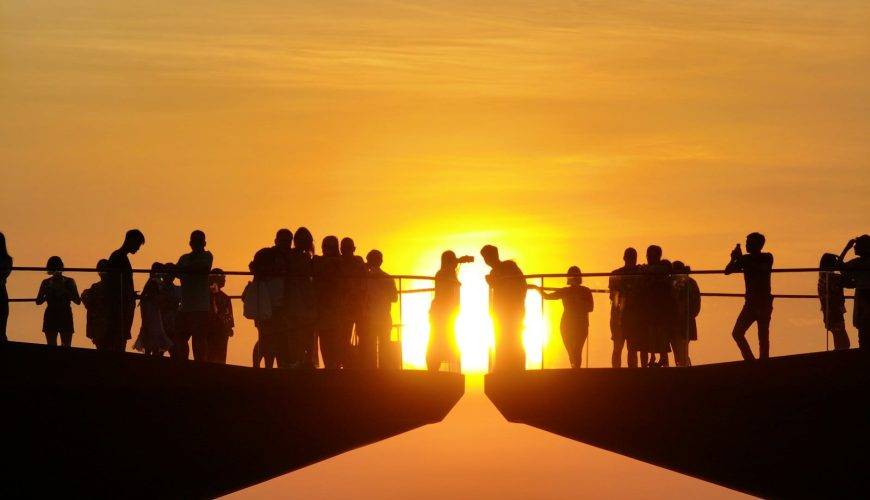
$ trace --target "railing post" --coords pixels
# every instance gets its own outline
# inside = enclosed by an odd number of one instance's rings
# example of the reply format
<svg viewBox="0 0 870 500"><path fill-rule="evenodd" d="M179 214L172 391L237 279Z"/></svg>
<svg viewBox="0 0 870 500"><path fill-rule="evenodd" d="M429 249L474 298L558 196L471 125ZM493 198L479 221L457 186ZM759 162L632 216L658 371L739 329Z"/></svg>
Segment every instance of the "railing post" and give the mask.
<svg viewBox="0 0 870 500"><path fill-rule="evenodd" d="M545 319L545 300L543 295L544 291L544 277L540 277L540 284L541 292L540 296L541 304L541 313L543 328L541 334L541 358L540 369L544 371L544 362L545 344L546 332L548 327L547 323Z"/></svg>
<svg viewBox="0 0 870 500"><path fill-rule="evenodd" d="M403 281L400 276L398 279L398 310L399 320L397 330L397 339L399 343L400 351L400 370L404 369L404 359L403 352L404 348L402 331L404 326L403 319Z"/></svg>

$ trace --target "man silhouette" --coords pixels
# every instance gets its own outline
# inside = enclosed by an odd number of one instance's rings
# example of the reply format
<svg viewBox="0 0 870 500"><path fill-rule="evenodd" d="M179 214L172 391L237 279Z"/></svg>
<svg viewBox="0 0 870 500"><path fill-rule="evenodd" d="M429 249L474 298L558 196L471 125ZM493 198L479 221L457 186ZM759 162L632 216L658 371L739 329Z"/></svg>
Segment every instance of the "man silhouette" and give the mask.
<svg viewBox="0 0 870 500"><path fill-rule="evenodd" d="M368 272L368 280L366 289L364 319L358 329L359 343L359 366L365 368L401 368L401 358L391 348L392 319L391 314L392 304L398 301L398 294L395 283L392 277L381 269L383 262L383 254L378 250L372 250L367 254L366 261Z"/></svg>
<svg viewBox="0 0 870 500"><path fill-rule="evenodd" d="M273 346L279 368L288 368L296 361L291 355L291 340L290 335L291 329L288 306L288 293L293 285L293 278L289 275L288 271L292 257L292 251L293 235L292 231L286 228L277 230L272 249L275 260L273 271L278 279L283 283L280 290L280 298L272 306L272 317L271 321Z"/></svg>
<svg viewBox="0 0 870 500"><path fill-rule="evenodd" d="M738 243L731 253L731 259L725 269L725 275L737 272L742 272L744 276L745 288L745 302L733 328L732 335L745 361L754 360L754 355L745 336L752 323L757 323L759 343L759 359L767 359L769 355L769 328L773 306L773 297L771 291L771 270L773 266L774 259L771 253L762 252L766 239L761 233L753 232L746 237L746 254L743 253Z"/></svg>
<svg viewBox="0 0 870 500"><path fill-rule="evenodd" d="M527 285L522 272L516 263L510 260L500 260L498 249L492 245L485 245L480 252L485 263L491 268L491 272L485 278L490 287L490 308L493 320L495 339L495 356L493 371L516 371L525 369L525 353L522 341L522 335Z"/></svg>
<svg viewBox="0 0 870 500"><path fill-rule="evenodd" d="M637 328L636 313L636 288L637 276L618 276L622 274L638 274L637 257L637 252L634 248L630 247L625 249L623 257L624 265L613 271L613 275L609 279L609 285L611 305L610 324L613 344L612 361L612 367L620 368L623 348L628 342L627 366L632 367L637 367L638 361L638 355L633 337Z"/></svg>
<svg viewBox="0 0 870 500"><path fill-rule="evenodd" d="M356 352L352 345L353 334L356 326L357 338L359 334L359 328L362 323L363 310L366 286L367 284L365 263L361 257L355 254L356 247L354 241L348 237L344 237L340 243L340 261L341 279L339 283L341 302L341 322L342 326L341 341L341 362L344 367L352 366L356 359Z"/></svg>
<svg viewBox="0 0 870 500"><path fill-rule="evenodd" d="M345 345L350 339L345 340L343 335L342 312L342 304L340 295L341 267L341 261L338 238L330 235L323 238L321 245L321 255L315 256L312 261L313 278L317 315L316 328L324 365L327 369L336 369L344 367L344 355L343 351L347 349Z"/></svg>
<svg viewBox="0 0 870 500"><path fill-rule="evenodd" d="M848 286L854 287L855 291L853 310L853 325L858 331L858 345L861 350L868 345L863 339L870 341L870 305L870 235L865 234L850 241L841 254L839 259L842 263L840 267L847 278ZM845 256L853 246L856 258L846 262L842 262Z"/></svg>
<svg viewBox="0 0 870 500"><path fill-rule="evenodd" d="M192 339L193 353L194 360L206 361L208 356L209 313L211 306L211 297L209 285L209 273L212 267L213 257L209 251L205 250L206 244L206 234L200 230L196 230L191 233L189 243L191 252L181 256L176 266L181 284L181 303L177 321L178 340L173 347L172 357L178 359L188 359L189 355L188 339Z"/></svg>
<svg viewBox="0 0 870 500"><path fill-rule="evenodd" d="M127 231L122 246L111 254L106 267L107 277L107 317L105 337L105 341L100 349L122 352L126 351L126 343L131 337L131 331L136 301L131 263L128 256L137 252L145 242L144 234L136 229Z"/></svg>

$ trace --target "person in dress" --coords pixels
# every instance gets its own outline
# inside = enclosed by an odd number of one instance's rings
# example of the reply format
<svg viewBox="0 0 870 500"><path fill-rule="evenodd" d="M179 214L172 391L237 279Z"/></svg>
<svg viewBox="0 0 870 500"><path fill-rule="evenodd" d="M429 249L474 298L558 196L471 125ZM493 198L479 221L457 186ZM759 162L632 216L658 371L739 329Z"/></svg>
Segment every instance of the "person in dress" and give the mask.
<svg viewBox="0 0 870 500"><path fill-rule="evenodd" d="M161 263L153 263L149 278L142 291L139 302L141 319L141 325L139 334L134 344L134 350L153 356L161 356L174 345L165 332L161 309L162 298L161 279L164 269Z"/></svg>
<svg viewBox="0 0 870 500"><path fill-rule="evenodd" d="M80 304L81 300L78 293L75 281L71 278L63 276L64 264L61 258L57 256L52 256L47 260L46 269L50 277L42 281L36 299L36 305L47 304L44 315L43 330L48 345L56 346L59 335L62 347L70 347L74 330L71 303Z"/></svg>

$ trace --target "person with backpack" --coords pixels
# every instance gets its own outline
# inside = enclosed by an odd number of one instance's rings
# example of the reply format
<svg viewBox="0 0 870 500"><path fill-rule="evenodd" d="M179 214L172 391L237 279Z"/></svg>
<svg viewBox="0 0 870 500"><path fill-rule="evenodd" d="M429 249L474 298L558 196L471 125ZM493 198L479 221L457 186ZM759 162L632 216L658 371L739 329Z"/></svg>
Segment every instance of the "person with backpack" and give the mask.
<svg viewBox="0 0 870 500"><path fill-rule="evenodd" d="M268 247L256 252L253 259L249 265L249 269L253 274L253 279L246 286L242 295L244 317L253 320L258 333L258 339L253 348L253 366L259 368L262 363L265 368L274 368L277 354L275 323L273 312L283 295L283 276L276 272L276 259L274 248Z"/></svg>

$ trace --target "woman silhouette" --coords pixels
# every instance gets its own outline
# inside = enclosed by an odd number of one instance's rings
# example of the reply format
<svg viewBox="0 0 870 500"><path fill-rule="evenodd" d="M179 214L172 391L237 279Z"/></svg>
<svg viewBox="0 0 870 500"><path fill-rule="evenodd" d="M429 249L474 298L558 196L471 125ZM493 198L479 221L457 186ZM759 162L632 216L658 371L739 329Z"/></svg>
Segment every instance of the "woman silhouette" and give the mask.
<svg viewBox="0 0 870 500"><path fill-rule="evenodd" d="M567 272L567 286L549 293L540 287L536 287L544 300L561 300L563 304L563 312L560 323L560 331L572 368L580 368L582 364L582 352L588 336L589 326L589 314L594 308L593 297L589 288L582 286L582 273L578 266L571 266Z"/></svg>
<svg viewBox="0 0 870 500"><path fill-rule="evenodd" d="M430 333L427 351L427 366L430 371L439 371L442 362L447 362L451 368L455 366L457 371L461 371L461 364L455 332L455 323L459 312L460 302L460 283L457 277L457 268L459 264L473 262L473 256L464 256L459 259L453 251L444 251L441 256L441 267L435 276L435 289L434 296L430 309Z"/></svg>
<svg viewBox="0 0 870 500"><path fill-rule="evenodd" d="M75 281L71 278L63 276L64 264L60 257L52 256L47 260L46 269L50 277L42 281L36 299L36 305L47 303L44 315L43 330L48 345L56 346L58 334L60 334L62 347L70 347L74 330L71 303L81 304Z"/></svg>

